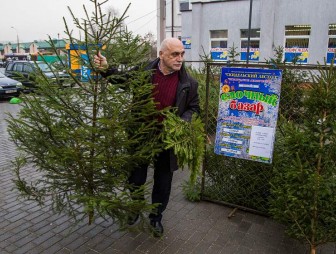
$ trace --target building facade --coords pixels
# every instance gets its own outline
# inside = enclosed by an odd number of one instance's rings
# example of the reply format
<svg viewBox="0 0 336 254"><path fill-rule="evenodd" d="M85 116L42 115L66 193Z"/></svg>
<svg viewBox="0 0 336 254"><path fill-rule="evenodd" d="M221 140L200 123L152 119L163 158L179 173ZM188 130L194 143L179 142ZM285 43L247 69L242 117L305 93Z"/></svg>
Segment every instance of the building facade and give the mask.
<svg viewBox="0 0 336 254"><path fill-rule="evenodd" d="M304 64L310 64L323 63L325 58L328 63L335 59L336 41L336 0L253 0L233 0L211 1L184 0L180 2L181 26L181 38L186 50L186 60L197 61L205 54L217 61L228 61L228 50L234 48L239 54L235 60L263 62L274 57L274 48L283 47L284 61L289 62L295 61Z"/></svg>
<svg viewBox="0 0 336 254"><path fill-rule="evenodd" d="M10 43L11 42L5 43L0 43L0 60L4 60L8 58L20 60L26 56L26 60L27 60L34 56L37 57L38 54L44 55L53 55L54 51L49 41L34 41L32 42ZM52 41L55 47L61 54L65 54L64 52L67 41L63 39L53 39Z"/></svg>

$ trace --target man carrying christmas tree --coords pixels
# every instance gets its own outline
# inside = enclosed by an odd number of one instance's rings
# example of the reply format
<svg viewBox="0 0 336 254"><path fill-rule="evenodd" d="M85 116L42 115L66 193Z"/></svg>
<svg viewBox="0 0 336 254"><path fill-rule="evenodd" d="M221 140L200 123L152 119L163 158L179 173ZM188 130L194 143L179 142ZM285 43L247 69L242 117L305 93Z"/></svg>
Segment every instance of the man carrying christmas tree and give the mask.
<svg viewBox="0 0 336 254"><path fill-rule="evenodd" d="M186 121L191 121L192 114L200 112L197 81L188 74L183 64L183 60L185 51L182 42L176 38L166 38L161 44L158 58L149 64L146 69L152 70L151 79L154 85L153 92L153 98L157 109L160 110L170 107L175 107L179 117ZM163 227L161 221L163 212L166 208L169 200L173 175L173 172L178 169L177 159L172 149L168 149L161 152L157 155L154 164L154 184L152 192L152 204L159 204L156 210L149 215L150 220L150 224L153 228L156 236L161 236L163 233ZM129 178L129 183L137 188L145 184L147 176L147 169L150 162L138 167L133 170ZM116 69L110 68L105 57L99 52L94 57L94 63L101 72L102 76L107 77L116 72ZM134 216L130 216L129 225L135 224L139 217L139 214ZM164 120L161 116L159 121Z"/></svg>

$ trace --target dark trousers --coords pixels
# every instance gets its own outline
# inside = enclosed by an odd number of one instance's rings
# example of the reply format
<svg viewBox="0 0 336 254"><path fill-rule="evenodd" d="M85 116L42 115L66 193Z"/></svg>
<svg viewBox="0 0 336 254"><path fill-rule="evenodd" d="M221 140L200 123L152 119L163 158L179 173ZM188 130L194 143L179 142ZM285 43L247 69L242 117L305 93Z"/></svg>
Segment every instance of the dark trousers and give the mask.
<svg viewBox="0 0 336 254"><path fill-rule="evenodd" d="M161 221L162 217L162 212L166 209L170 196L173 173L170 168L170 150L164 150L155 158L154 163L154 184L152 192L152 204L158 203L159 204L156 210L149 215L149 219L157 221ZM147 177L148 164L144 164L133 170L128 180L135 188L145 184Z"/></svg>

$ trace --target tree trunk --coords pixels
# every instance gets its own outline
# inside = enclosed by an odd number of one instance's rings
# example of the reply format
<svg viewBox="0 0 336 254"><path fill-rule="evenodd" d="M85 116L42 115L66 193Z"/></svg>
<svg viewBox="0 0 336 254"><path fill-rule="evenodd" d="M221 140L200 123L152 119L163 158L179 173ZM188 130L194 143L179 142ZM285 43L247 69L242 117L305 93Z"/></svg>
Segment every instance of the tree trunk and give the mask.
<svg viewBox="0 0 336 254"><path fill-rule="evenodd" d="M316 254L316 246L313 245L312 247L311 245L310 254Z"/></svg>

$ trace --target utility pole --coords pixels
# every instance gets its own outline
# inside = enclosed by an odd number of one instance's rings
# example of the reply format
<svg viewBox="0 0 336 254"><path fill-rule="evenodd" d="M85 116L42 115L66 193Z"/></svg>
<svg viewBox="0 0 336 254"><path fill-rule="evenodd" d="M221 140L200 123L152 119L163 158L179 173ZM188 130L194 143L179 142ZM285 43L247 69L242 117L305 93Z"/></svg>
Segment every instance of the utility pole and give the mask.
<svg viewBox="0 0 336 254"><path fill-rule="evenodd" d="M172 19L171 26L171 36L174 37L174 0L171 0L171 6L172 4L171 11L171 21Z"/></svg>
<svg viewBox="0 0 336 254"><path fill-rule="evenodd" d="M19 37L18 32L16 28L12 26L11 28L15 30L17 35L17 50L16 48L17 54L19 54L20 43L19 42Z"/></svg>
<svg viewBox="0 0 336 254"><path fill-rule="evenodd" d="M251 29L251 25L252 13L252 4L253 0L250 0L249 18L248 34L247 52L247 58L246 62L247 66L249 64L249 60L250 46Z"/></svg>
<svg viewBox="0 0 336 254"><path fill-rule="evenodd" d="M60 38L60 34L58 33L57 47L58 54L62 53L61 52L59 42Z"/></svg>
<svg viewBox="0 0 336 254"><path fill-rule="evenodd" d="M158 9L157 22L157 55L159 55L159 50L161 42L165 39L166 35L165 29L166 27L166 1L164 0L157 0Z"/></svg>

